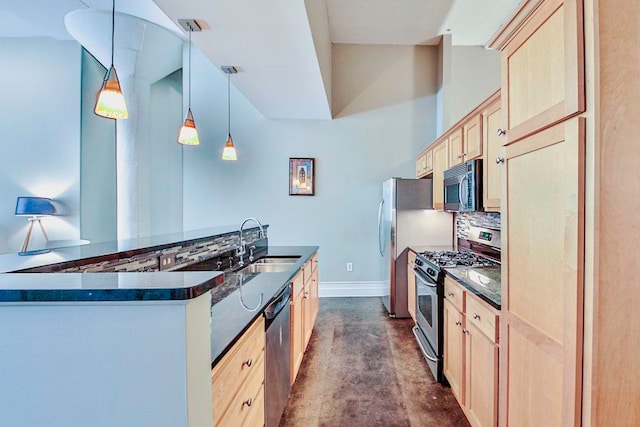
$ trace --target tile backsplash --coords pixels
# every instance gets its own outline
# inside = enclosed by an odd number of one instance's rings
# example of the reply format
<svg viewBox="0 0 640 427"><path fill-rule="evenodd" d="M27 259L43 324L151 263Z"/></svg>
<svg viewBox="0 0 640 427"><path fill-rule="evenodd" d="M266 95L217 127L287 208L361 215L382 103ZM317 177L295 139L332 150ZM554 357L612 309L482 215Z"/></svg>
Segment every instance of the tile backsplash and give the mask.
<svg viewBox="0 0 640 427"><path fill-rule="evenodd" d="M456 237L465 239L467 238L470 227L482 227L496 230L500 230L501 224L500 214L492 212L468 212L464 213L456 213Z"/></svg>

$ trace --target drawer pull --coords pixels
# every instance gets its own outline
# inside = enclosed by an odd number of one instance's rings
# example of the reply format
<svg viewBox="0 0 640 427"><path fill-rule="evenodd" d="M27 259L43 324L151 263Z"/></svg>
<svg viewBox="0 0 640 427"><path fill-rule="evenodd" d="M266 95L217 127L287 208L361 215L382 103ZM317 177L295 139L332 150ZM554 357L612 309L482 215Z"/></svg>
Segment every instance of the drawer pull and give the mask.
<svg viewBox="0 0 640 427"><path fill-rule="evenodd" d="M455 294L453 292L449 292L447 295L451 297L454 297Z"/></svg>
<svg viewBox="0 0 640 427"><path fill-rule="evenodd" d="M247 407L251 407L252 403L253 403L252 398L250 398L246 400L242 403L243 407L245 404Z"/></svg>
<svg viewBox="0 0 640 427"><path fill-rule="evenodd" d="M456 321L455 323L458 327L459 325L460 327L461 323L460 321Z"/></svg>
<svg viewBox="0 0 640 427"><path fill-rule="evenodd" d="M473 315L473 319L475 319L479 320L481 316L479 314L475 313Z"/></svg>
<svg viewBox="0 0 640 427"><path fill-rule="evenodd" d="M245 365L250 368L251 367L253 363L252 358L250 358L248 359L242 363L243 367Z"/></svg>
<svg viewBox="0 0 640 427"><path fill-rule="evenodd" d="M462 331L464 334L468 334L469 333L468 329L464 328L463 327Z"/></svg>

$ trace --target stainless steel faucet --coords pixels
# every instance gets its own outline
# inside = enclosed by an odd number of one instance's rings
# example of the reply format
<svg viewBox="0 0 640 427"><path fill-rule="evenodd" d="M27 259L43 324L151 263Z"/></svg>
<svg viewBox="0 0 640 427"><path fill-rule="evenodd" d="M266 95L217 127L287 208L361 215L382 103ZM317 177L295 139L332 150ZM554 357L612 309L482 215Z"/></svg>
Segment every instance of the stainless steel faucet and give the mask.
<svg viewBox="0 0 640 427"><path fill-rule="evenodd" d="M261 223L256 218L250 217L244 220L241 224L239 230L239 246L236 250L236 254L239 258L238 264L243 267L244 263L243 257L246 252L246 243L243 237L243 231L244 227L247 222L251 221L255 222L258 226L260 230L259 234L259 238L264 238L265 236L263 227ZM252 261L253 255L253 250L251 250L250 261Z"/></svg>

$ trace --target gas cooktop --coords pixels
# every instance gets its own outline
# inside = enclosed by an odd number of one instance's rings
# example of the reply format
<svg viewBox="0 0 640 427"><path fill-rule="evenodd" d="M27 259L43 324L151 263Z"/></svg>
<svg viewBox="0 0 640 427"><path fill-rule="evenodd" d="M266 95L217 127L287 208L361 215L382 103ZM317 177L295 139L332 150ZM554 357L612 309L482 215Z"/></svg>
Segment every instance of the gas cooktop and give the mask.
<svg viewBox="0 0 640 427"><path fill-rule="evenodd" d="M500 265L498 263L489 259L468 251L427 251L419 253L419 256L436 267L443 268L448 268L461 266L478 267L492 267Z"/></svg>

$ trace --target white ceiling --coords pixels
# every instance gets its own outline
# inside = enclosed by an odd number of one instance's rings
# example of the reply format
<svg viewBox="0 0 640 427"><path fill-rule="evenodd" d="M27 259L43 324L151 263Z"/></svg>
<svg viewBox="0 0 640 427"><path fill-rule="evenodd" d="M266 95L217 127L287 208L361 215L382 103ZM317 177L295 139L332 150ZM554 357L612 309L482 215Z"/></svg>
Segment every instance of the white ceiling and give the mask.
<svg viewBox="0 0 640 427"><path fill-rule="evenodd" d="M193 35L193 42L216 65L234 65L242 71L233 77L233 83L266 118L280 118L331 119L330 100L325 87L327 68L321 66L323 59L316 51L316 43L328 33L328 41L335 43L415 45L438 43L440 35L451 33L453 45L484 45L522 0L312 0L317 15L317 2L326 2L326 15L313 17L316 21L311 25L307 11L312 8L303 0L165 0L117 0L116 10L154 22L177 33L182 33L175 23L181 18L193 18L206 21L210 28ZM64 26L64 15L72 10L90 8L110 10L111 0L0 0L0 37L52 37L60 39L71 39Z"/></svg>

